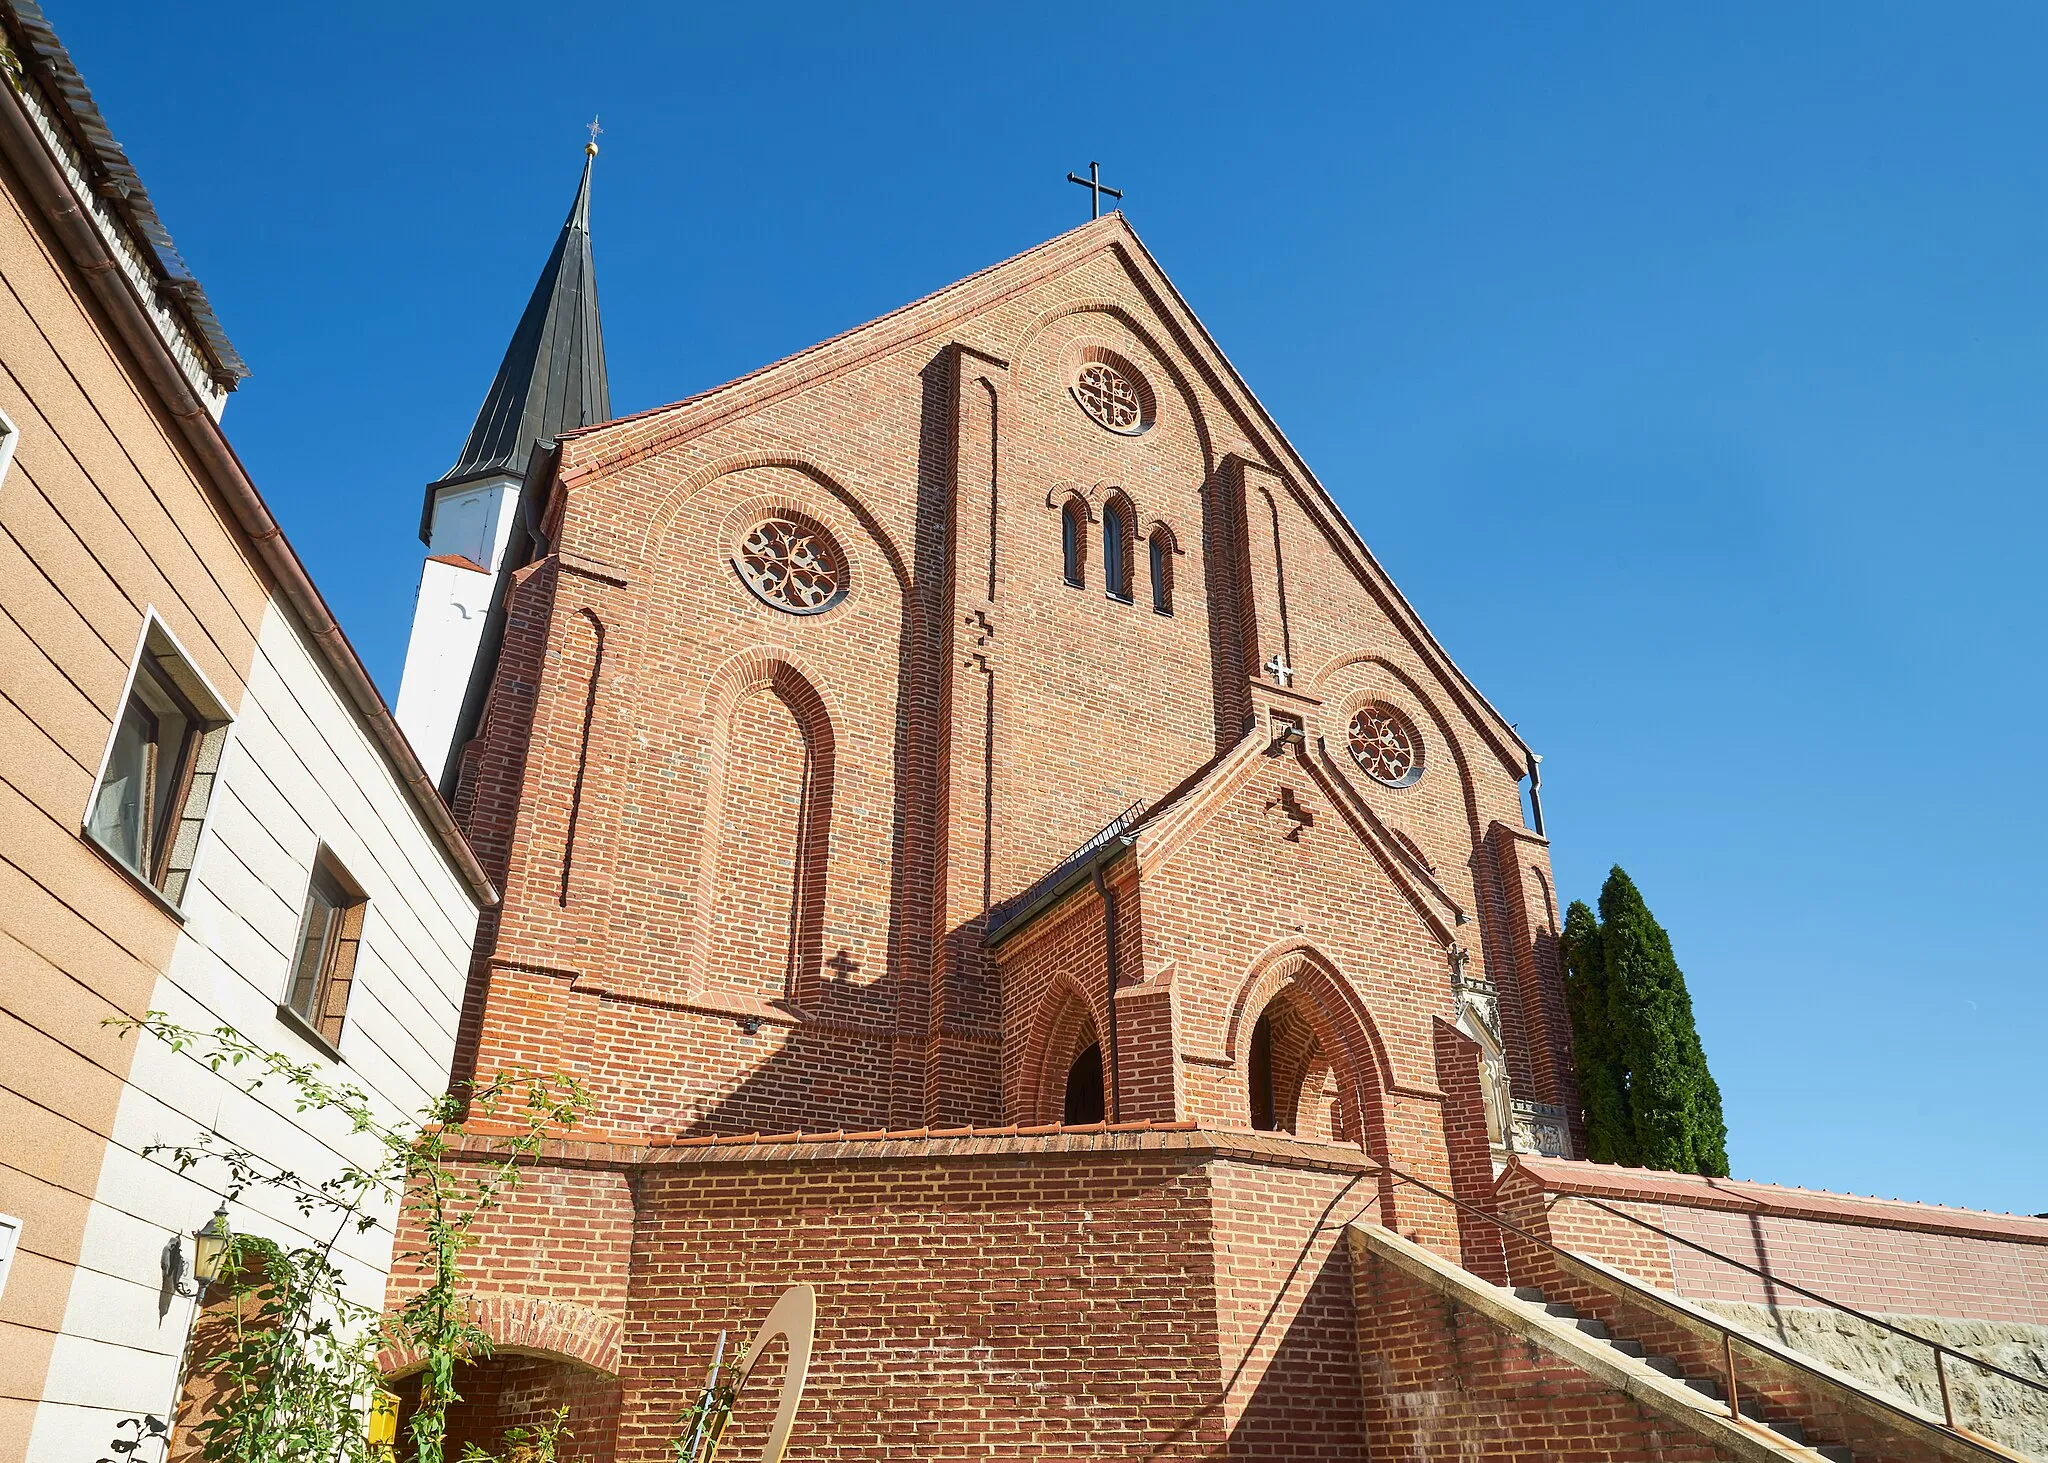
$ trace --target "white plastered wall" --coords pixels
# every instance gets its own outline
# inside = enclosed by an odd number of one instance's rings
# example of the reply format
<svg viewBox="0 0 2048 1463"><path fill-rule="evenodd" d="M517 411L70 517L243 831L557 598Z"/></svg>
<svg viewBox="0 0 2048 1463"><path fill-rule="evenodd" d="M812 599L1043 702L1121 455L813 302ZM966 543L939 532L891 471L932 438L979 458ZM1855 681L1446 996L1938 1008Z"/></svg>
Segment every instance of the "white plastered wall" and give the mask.
<svg viewBox="0 0 2048 1463"><path fill-rule="evenodd" d="M517 508L519 485L516 479L498 478L443 491L435 501L427 559L423 566L395 716L430 775L438 780L444 771Z"/></svg>
<svg viewBox="0 0 2048 1463"><path fill-rule="evenodd" d="M445 1087L478 912L465 884L353 710L334 687L292 619L273 604L264 616L255 659L184 907L186 923L150 1004L181 1025L206 1028L230 1023L264 1047L319 1066L368 1092L388 1115L415 1111ZM30 1441L30 1463L69 1463L103 1457L121 1418L170 1408L177 1360L194 1301L175 1296L163 1307L161 1256L175 1234L184 1244L219 1204L224 1173L204 1167L185 1177L142 1151L153 1143L191 1141L208 1127L316 1180L372 1152L337 1123L294 1113L284 1088L252 1096L151 1037L129 1037L139 1043L86 1223L83 1246ZM278 1015L315 851L324 844L369 897L337 1065ZM375 1230L344 1236L337 1253L357 1299L379 1305L393 1241L388 1212ZM252 1191L229 1209L235 1228L291 1243L324 1238L275 1193Z"/></svg>

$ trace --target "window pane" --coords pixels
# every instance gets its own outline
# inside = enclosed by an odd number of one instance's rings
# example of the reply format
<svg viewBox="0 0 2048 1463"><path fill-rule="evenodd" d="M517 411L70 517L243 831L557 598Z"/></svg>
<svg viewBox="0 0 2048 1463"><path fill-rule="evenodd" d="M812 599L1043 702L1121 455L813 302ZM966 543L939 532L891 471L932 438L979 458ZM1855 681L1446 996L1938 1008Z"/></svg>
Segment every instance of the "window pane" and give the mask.
<svg viewBox="0 0 2048 1463"><path fill-rule="evenodd" d="M185 763L194 726L178 696L147 657L137 670L133 686L133 700L143 705L154 720L156 749L147 812L149 819L148 849L151 863L160 862L162 851L170 842L178 810L172 806L184 784ZM161 870L149 869L144 871L154 882Z"/></svg>
<svg viewBox="0 0 2048 1463"><path fill-rule="evenodd" d="M180 710L158 716L156 775L151 782L151 854L169 845L177 822L177 810L172 804L185 784L185 765L193 723Z"/></svg>
<svg viewBox="0 0 2048 1463"><path fill-rule="evenodd" d="M131 698L125 709L114 737L101 787L87 824L91 837L141 874L146 853L144 841L144 808L154 803L149 785L154 756L155 722L149 712Z"/></svg>
<svg viewBox="0 0 2048 1463"><path fill-rule="evenodd" d="M1124 523L1121 511L1113 505L1105 509L1103 516L1103 544L1106 586L1107 592L1120 597L1128 597L1128 586L1125 561L1125 540Z"/></svg>
<svg viewBox="0 0 2048 1463"><path fill-rule="evenodd" d="M1154 606L1155 610L1164 613L1171 610L1171 599L1167 551L1162 536L1156 532L1150 541L1150 573Z"/></svg>
<svg viewBox="0 0 2048 1463"><path fill-rule="evenodd" d="M316 876L310 885L292 972L292 981L288 1003L293 1010L310 1020L315 1018L319 984L327 965L327 958L339 913L339 905L322 886L323 881Z"/></svg>
<svg viewBox="0 0 2048 1463"><path fill-rule="evenodd" d="M1082 564L1082 536L1079 511L1070 501L1062 512L1063 551L1064 555L1064 575L1067 583L1078 586L1083 583Z"/></svg>

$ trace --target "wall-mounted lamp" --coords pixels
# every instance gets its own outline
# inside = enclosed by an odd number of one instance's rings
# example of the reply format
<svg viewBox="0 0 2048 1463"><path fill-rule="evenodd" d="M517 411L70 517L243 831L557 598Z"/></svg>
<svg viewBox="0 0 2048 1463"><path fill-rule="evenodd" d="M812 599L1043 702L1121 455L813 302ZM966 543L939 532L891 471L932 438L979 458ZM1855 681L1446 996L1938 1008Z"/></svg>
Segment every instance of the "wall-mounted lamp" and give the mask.
<svg viewBox="0 0 2048 1463"><path fill-rule="evenodd" d="M175 1428L182 1399L193 1330L207 1290L221 1278L226 1256L234 1239L224 1199L206 1224L193 1233L193 1284L188 1286L183 1280L184 1262L182 1238L174 1235L164 1250L162 1264L167 1292L199 1300L188 1315L173 1384L170 1410L166 1414ZM160 1316L169 1307L168 1293L160 1302ZM171 1432L164 1433L166 1456L171 1445Z"/></svg>
<svg viewBox="0 0 2048 1463"><path fill-rule="evenodd" d="M223 1201L205 1226L194 1233L194 1277L200 1295L221 1277L222 1264L234 1236L229 1225L227 1210Z"/></svg>

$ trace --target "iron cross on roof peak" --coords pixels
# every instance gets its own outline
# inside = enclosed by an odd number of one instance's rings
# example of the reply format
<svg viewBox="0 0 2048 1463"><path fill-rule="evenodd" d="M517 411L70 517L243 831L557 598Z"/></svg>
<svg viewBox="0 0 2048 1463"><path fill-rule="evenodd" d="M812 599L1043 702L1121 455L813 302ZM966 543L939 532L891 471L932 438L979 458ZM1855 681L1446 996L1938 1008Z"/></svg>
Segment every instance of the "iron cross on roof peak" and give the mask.
<svg viewBox="0 0 2048 1463"><path fill-rule="evenodd" d="M1121 201L1123 195L1121 191L1099 183L1099 163L1091 160L1089 177L1084 178L1070 171L1067 177L1068 181L1091 189L1092 201L1092 217L1100 219L1101 214L1100 203L1102 195L1106 193L1114 199Z"/></svg>
<svg viewBox="0 0 2048 1463"><path fill-rule="evenodd" d="M594 156L599 152L597 138L603 131L595 114L592 121L587 127L590 137L585 149L587 154Z"/></svg>

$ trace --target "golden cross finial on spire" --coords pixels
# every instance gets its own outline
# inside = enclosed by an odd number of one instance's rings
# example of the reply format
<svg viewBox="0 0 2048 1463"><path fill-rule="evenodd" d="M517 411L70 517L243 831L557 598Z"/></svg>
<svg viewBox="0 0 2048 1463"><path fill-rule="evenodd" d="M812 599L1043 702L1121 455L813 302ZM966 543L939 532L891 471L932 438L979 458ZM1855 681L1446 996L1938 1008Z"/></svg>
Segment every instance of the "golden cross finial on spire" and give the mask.
<svg viewBox="0 0 2048 1463"><path fill-rule="evenodd" d="M603 130L600 126L596 114L587 128L590 134L590 139L585 150L588 155L595 156L599 150L596 138Z"/></svg>

